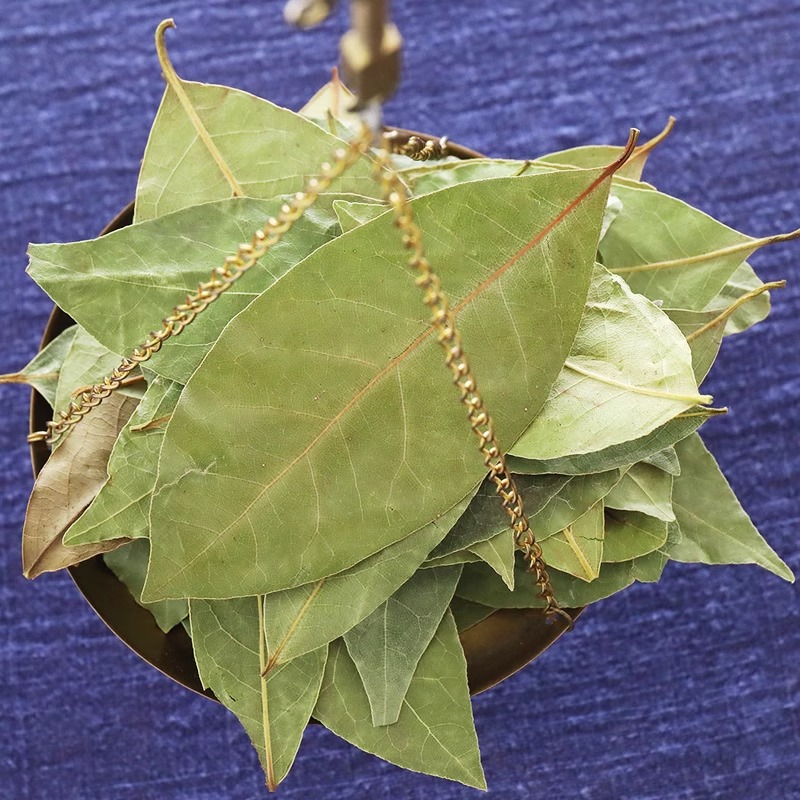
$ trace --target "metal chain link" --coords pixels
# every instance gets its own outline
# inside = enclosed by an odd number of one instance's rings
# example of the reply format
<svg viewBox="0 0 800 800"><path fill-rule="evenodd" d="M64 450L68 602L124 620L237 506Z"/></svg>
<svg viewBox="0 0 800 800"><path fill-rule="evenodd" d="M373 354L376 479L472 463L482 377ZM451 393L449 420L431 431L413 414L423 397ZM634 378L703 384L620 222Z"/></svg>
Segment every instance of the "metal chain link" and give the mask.
<svg viewBox="0 0 800 800"><path fill-rule="evenodd" d="M403 246L412 252L408 264L419 273L415 283L424 290L424 302L431 312L431 321L439 343L445 351L445 362L460 393L460 402L466 407L469 422L480 443L479 448L504 510L510 518L517 548L521 550L529 570L538 585L547 616L561 615L572 627L572 619L557 603L540 546L536 540L524 510L522 498L508 469L493 426L465 354L454 316L437 275L427 259L421 241L421 231L414 221L406 189L391 164L389 152L400 152L418 160L439 157L445 152L446 139L424 143L417 136L409 140L410 147L398 145L391 134L384 136L383 147L377 154L373 175L380 185L384 198L394 211L396 227L401 231ZM334 180L368 151L373 140L373 133L366 128L346 147L335 151L333 163L322 164L319 177L313 178L282 207L277 217L268 219L263 228L255 232L250 242L240 244L235 255L226 257L222 266L215 268L208 281L204 282L163 320L161 329L153 333L106 378L86 391L42 431L30 434L27 440L54 443L121 385L135 368L160 350L165 341L180 334L198 315L227 290L279 241Z"/></svg>

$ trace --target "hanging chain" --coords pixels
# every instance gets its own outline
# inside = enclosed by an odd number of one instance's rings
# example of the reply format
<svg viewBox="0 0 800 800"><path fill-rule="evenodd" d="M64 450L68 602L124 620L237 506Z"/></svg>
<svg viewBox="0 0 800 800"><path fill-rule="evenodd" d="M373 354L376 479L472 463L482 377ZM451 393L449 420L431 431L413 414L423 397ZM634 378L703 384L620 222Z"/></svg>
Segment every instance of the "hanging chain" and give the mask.
<svg viewBox="0 0 800 800"><path fill-rule="evenodd" d="M226 257L222 266L215 268L208 281L204 282L165 318L159 331L154 332L114 369L109 376L81 393L58 418L48 422L46 430L32 433L27 438L28 442L44 441L53 444L120 386L137 366L147 361L160 350L165 341L180 334L200 313L225 292L249 270L274 246L280 241L293 225L316 200L319 194L327 190L333 181L366 152L372 143L371 134L365 131L346 146L335 151L333 164L322 163L319 176L308 180L304 188L283 205L277 216L267 220L263 228L255 232L250 242L240 244L235 255Z"/></svg>
<svg viewBox="0 0 800 800"><path fill-rule="evenodd" d="M380 185L383 196L394 212L395 226L401 231L403 246L412 253L408 264L419 273L415 283L424 291L424 302L431 312L431 322L440 345L445 351L445 362L460 393L460 401L466 408L470 426L478 438L488 474L511 522L515 542L538 586L547 616L561 615L572 627L572 619L557 603L541 549L531 529L523 507L523 500L509 471L494 431L493 423L480 394L463 348L453 312L441 288L440 280L427 259L421 241L421 231L415 222L405 187L391 165L390 152L400 152L418 160L440 156L445 152L446 139L424 143L416 136L411 147L398 146L394 136L384 136L384 146L377 154L373 176ZM226 257L222 266L215 268L208 281L204 282L163 320L161 330L152 333L101 382L82 392L56 420L48 422L46 430L29 434L28 441L54 443L121 385L135 368L158 352L165 341L178 335L215 300L225 292L275 246L333 181L368 151L373 140L372 132L365 128L347 147L335 151L333 163L323 163L318 177L309 179L304 188L283 205L277 217L269 218L263 228L256 231L250 242L240 244L235 255Z"/></svg>
<svg viewBox="0 0 800 800"><path fill-rule="evenodd" d="M494 431L493 423L480 394L462 345L454 314L442 289L440 280L426 257L421 240L421 231L415 222L405 187L390 163L391 140L378 152L375 173L380 183L384 198L394 212L395 226L401 231L403 246L412 253L408 264L419 273L415 283L424 291L424 302L431 312L431 321L439 343L445 352L445 363L452 374L454 383L460 391L460 401L466 408L470 426L478 438L489 478L502 502L502 507L510 518L516 546L522 551L529 572L533 575L545 604L545 613L549 618L560 614L572 628L573 620L557 603L540 545L536 540L524 510L522 498L509 471Z"/></svg>

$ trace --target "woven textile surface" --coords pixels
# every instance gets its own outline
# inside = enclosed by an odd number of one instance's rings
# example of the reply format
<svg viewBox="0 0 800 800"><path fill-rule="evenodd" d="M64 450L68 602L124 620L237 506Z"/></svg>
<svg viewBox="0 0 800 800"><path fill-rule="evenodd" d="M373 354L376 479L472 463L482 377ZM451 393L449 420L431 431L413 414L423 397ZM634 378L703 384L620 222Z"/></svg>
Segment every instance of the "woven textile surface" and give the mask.
<svg viewBox="0 0 800 800"><path fill-rule="evenodd" d="M431 2L396 0L393 13L406 41L403 85L386 110L389 123L448 136L489 155L525 158L577 144L624 141L631 124L650 137L674 113L679 126L648 164L648 178L737 229L759 236L800 227L800 1L664 0L660 2ZM588 610L574 631L528 668L474 702L491 799L681 800L800 797L800 616L795 588L754 567L715 568L670 564L661 584L637 586ZM318 30L302 33L286 28L278 1L3 0L0 27L0 251L3 275L1 372L16 371L34 354L52 304L24 273L26 242L90 239L132 197L143 147L163 86L151 39L157 22L172 15L179 26L169 39L174 64L183 77L238 86L295 109L326 79L347 21L347 2ZM0 795L11 800L249 800L266 795L256 757L237 721L219 706L192 694L157 673L119 642L85 604L66 575L47 575L31 585L20 574L19 535L32 480L26 447L27 391L2 385L2 547L0 555ZM727 342L706 386L732 412L704 427L703 435L756 524L794 570L800 569L800 246L787 245L760 252L751 260L765 279L788 278L768 322ZM448 800L482 796L478 791L403 771L362 753L316 725L308 731L293 772L280 791L281 798Z"/></svg>

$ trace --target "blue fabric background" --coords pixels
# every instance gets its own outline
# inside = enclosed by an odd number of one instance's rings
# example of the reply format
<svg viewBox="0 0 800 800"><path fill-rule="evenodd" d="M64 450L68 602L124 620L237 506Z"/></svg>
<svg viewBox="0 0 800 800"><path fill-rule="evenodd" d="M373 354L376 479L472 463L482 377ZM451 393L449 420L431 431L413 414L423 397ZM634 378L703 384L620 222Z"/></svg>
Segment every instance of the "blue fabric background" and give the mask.
<svg viewBox="0 0 800 800"><path fill-rule="evenodd" d="M800 63L799 0L663 0L659 2L429 2L396 0L394 13L406 40L406 70L401 91L388 107L389 122L439 133L492 155L522 158L584 142L623 142L630 124L652 136L674 112L680 125L649 165L649 179L737 228L759 236L800 226ZM710 568L670 564L660 586L637 586L589 611L572 633L532 666L474 703L491 798L679 799L800 797L800 630L796 589L753 567ZM89 239L132 196L144 141L163 88L151 38L158 20L174 15L180 29L169 36L173 60L184 77L236 85L296 109L327 78L346 19L346 2L320 30L301 34L284 27L278 1L3 0L0 33L0 247L3 275L1 373L18 369L33 355L51 306L24 273L26 242ZM4 798L47 800L242 800L265 796L257 760L237 722L221 708L174 685L128 651L88 609L65 575L48 575L31 585L20 576L18 541L31 480L26 445L27 391L3 386L2 469L0 792ZM800 476L799 245L760 252L752 261L767 278L789 277L791 287L776 295L772 319L750 334L729 340L707 386L732 413L709 424L703 434L758 526L795 570L800 568L797 535ZM395 769L316 728L308 732L294 771L281 790L284 798L474 798L478 792Z"/></svg>

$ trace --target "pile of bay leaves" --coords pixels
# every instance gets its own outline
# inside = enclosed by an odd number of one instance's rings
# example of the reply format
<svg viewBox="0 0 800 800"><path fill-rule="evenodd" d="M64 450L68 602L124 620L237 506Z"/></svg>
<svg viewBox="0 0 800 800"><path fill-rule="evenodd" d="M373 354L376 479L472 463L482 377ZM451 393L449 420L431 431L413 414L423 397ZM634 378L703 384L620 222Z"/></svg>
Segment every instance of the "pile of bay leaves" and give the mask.
<svg viewBox="0 0 800 800"><path fill-rule="evenodd" d="M403 767L484 788L459 633L501 609L540 606L534 582L522 564L447 371L395 227L365 157L335 183L266 257L59 442L36 482L23 534L24 568L30 578L99 554L165 631L182 624L191 635L200 679L247 729L273 789L287 774L311 716L353 745ZM789 581L793 576L752 525L696 431L720 410L698 389L725 338L767 317L770 289L745 261L757 248L793 235L754 240L640 180L652 143L642 145L613 177L602 174L622 148L599 146L571 149L526 162L482 158L418 163L396 156L430 258L455 309L465 346L564 608L591 604L638 581L658 581L667 561L757 564ZM233 88L184 82L166 92L150 136L137 185L134 224L92 241L30 246L30 275L75 322L12 379L32 383L59 413L76 392L99 381L302 185L349 135L347 114L333 115L329 100L344 89L326 87L299 115Z"/></svg>

